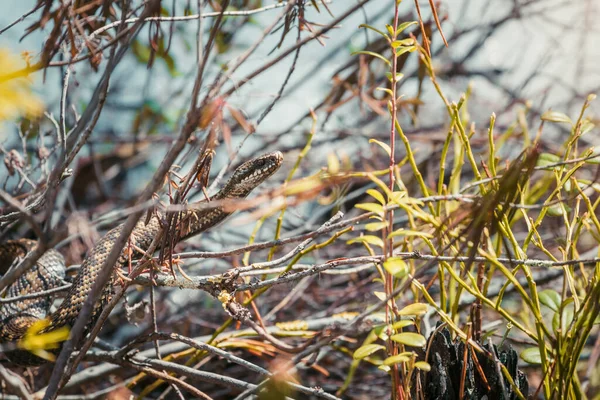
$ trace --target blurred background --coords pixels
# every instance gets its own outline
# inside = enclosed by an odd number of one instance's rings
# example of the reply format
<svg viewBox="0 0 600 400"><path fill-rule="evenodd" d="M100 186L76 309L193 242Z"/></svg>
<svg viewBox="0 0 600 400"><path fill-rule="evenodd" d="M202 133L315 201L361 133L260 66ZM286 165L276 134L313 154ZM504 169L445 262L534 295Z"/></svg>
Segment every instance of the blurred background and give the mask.
<svg viewBox="0 0 600 400"><path fill-rule="evenodd" d="M389 158L371 139L388 142L390 126L386 97L375 87L385 85L388 67L376 58L353 54L362 49L389 55L389 50L379 35L358 25L365 24L382 29L392 21L394 1L372 0L357 8L354 1L307 2L301 31L295 19L290 26L278 19L285 3L254 0L232 0L231 10L260 9L256 13L226 17L207 62L199 99L210 93L210 84L224 75L256 43L259 47L225 81L213 104L219 109L218 118L197 130L176 162L179 176L191 169L199 147L211 129L220 138L211 172L211 182L223 168L226 177L236 164L262 152L281 150L287 159L281 171L260 190L265 193L281 184L309 141L312 147L295 172L295 177L307 177L323 169L374 171L387 168ZM469 93L463 117L473 131L472 146L479 156L487 151L487 129L494 113L498 135L510 131L515 143L535 137L542 113L553 109L576 119L587 96L600 90L600 32L597 24L600 2L591 0L439 0L434 2L449 47L444 46L427 1L420 0L420 10L425 29L431 39L431 54L438 83L449 102L459 102L464 93ZM185 123L196 76L199 32L205 44L215 15L198 24L197 19L153 22L143 26L112 74L106 101L88 140L71 165L74 171L59 193L53 225L66 224L71 236L59 245L71 265L76 265L105 230L123 218L114 212L134 204ZM0 149L6 159L31 154L23 165L31 181L41 180L53 166L54 153L40 158L40 148L55 149L62 93L65 89L65 125L72 128L88 106L111 54L106 47L100 56L67 66L77 47L84 55L116 39L117 25L92 36L91 32L121 19L119 6L103 8L100 1L80 1L74 9L81 23L64 30L63 36L74 35L75 40L58 40L51 61L57 64L28 75L34 95L42 102L46 114L34 123L15 118L0 123ZM417 56L410 52L399 59L398 72L402 72L398 118L429 184L440 175L435 167L449 127L446 109ZM54 28L52 15L43 27L39 25L42 8L33 1L9 1L0 15L0 49L13 54L17 70L39 59ZM351 217L361 212L353 206L364 199L364 189L376 187L372 182L358 180L331 187L290 209L281 225L286 236L315 230L339 209ZM186 335L207 333L219 326L223 316L217 301L195 291L165 290L160 292L164 311L159 324L179 326ZM188 248L216 251L246 244L256 225L248 212L240 213L220 228L188 242ZM345 295L345 277L316 282L304 307L320 317L346 308L337 300ZM189 274L218 273L242 263L241 257L186 261ZM352 12L318 40L308 42L269 69L251 76L287 49L353 8ZM0 183L5 191L18 195L34 189L19 173L11 173L9 161L0 167ZM556 153L571 127L554 123L544 127L542 148ZM137 335L141 328L114 320L104 333L118 347ZM197 14L197 2L175 0L161 3L163 17ZM403 0L399 9L401 22L418 20L414 1ZM256 233L256 241L272 239L277 219L270 217ZM3 239L31 235L25 223L2 231ZM328 247L308 258L315 263L341 255ZM593 131L579 139L587 147L600 145L600 137ZM502 147L502 156L514 159L521 150L520 145ZM389 382L382 378L383 386L372 388L374 398L385 398ZM422 42L421 28L416 24L404 31ZM360 310L360 299L373 299L367 289L355 298L354 310ZM208 1L203 11L218 14L218 2ZM291 288L277 287L273 299L281 299ZM396 161L406 156L403 145L396 144ZM186 307L210 309L204 313L183 313ZM130 303L143 300L145 294L135 292ZM599 103L592 103L588 113L593 119ZM142 313L142 329L149 329L148 317ZM283 310L280 318L293 318L296 313ZM332 378L334 387L343 381L342 373ZM263 38L264 30L275 22L277 27ZM395 222L406 223L406 216L397 214ZM267 251L252 256L264 261ZM358 386L355 399L367 392ZM197 189L191 201L204 197ZM411 177L404 175L410 191Z"/></svg>

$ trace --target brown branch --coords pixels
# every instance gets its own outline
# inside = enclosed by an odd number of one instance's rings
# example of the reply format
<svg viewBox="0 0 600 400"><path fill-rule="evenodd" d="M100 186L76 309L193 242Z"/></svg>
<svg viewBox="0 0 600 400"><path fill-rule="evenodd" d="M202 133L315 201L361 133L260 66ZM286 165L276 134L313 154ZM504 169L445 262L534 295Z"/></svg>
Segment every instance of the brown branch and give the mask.
<svg viewBox="0 0 600 400"><path fill-rule="evenodd" d="M228 97L255 77L261 74L277 64L300 47L304 46L307 43L323 35L337 26L336 25L358 10L371 0L361 0L331 22L322 28L298 42L282 52L279 56L263 65L239 80L237 81L235 85L224 93L224 97Z"/></svg>

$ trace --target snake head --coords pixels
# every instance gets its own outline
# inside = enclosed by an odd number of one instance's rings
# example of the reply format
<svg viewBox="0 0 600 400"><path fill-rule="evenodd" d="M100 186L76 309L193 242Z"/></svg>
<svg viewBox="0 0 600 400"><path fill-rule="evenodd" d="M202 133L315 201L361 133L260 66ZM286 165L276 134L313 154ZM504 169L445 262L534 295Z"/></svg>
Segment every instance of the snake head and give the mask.
<svg viewBox="0 0 600 400"><path fill-rule="evenodd" d="M225 192L230 191L230 194L226 197L245 197L251 191L276 172L282 164L283 160L283 156L281 152L271 152L250 160L244 163L237 168L228 182L226 186Z"/></svg>

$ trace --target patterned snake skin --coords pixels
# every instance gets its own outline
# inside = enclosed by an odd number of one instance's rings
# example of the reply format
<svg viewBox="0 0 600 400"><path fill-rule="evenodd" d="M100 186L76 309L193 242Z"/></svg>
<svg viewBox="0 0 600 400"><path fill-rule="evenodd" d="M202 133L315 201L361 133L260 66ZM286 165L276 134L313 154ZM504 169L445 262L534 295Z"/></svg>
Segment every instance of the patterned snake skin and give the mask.
<svg viewBox="0 0 600 400"><path fill-rule="evenodd" d="M107 233L88 253L81 266L72 286L64 299L55 312L47 315L54 299L50 295L0 305L0 343L18 342L35 322L48 317L50 324L42 332L48 332L74 323L100 271L121 231L123 226L119 225ZM237 168L227 183L211 200L235 199L245 198L250 192L278 170L284 158L280 152L273 152L248 161ZM7 289L6 297L11 298L50 289L64 284L65 267L63 257L56 250L49 250L38 260L38 264ZM182 233L180 239L184 239L202 232L221 222L233 212L219 207L197 211L190 210L183 212L182 220L187 219L186 231ZM137 223L131 234L129 242L139 255L139 251L145 251L159 233L164 214L156 211L147 222L143 219ZM22 239L0 245L0 274L5 273L11 265L17 264L35 245L34 241ZM12 362L22 365L39 365L47 361L25 350L12 350L5 353ZM97 317L112 295L114 282L106 286L99 302L95 306L92 316ZM115 271L127 264L129 258L124 248L114 268Z"/></svg>

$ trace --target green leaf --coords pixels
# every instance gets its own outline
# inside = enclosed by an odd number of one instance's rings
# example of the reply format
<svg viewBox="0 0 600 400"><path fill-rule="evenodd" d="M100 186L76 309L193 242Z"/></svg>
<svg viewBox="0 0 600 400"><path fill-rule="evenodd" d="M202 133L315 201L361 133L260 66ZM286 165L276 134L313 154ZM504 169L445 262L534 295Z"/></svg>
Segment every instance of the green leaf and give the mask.
<svg viewBox="0 0 600 400"><path fill-rule="evenodd" d="M383 365L390 366L396 364L408 362L412 359L412 353L406 354L407 353L402 353L397 355L389 357L383 361Z"/></svg>
<svg viewBox="0 0 600 400"><path fill-rule="evenodd" d="M388 24L386 24L386 28L391 38L392 37L394 36L394 31L392 26Z"/></svg>
<svg viewBox="0 0 600 400"><path fill-rule="evenodd" d="M175 62L173 58L170 54L166 53L162 53L164 54L160 54L160 56L164 61L171 76L173 77L177 77L181 75L181 73L177 70Z"/></svg>
<svg viewBox="0 0 600 400"><path fill-rule="evenodd" d="M392 328L395 330L399 330L404 328L415 324L414 321L413 321L409 319L406 319L395 322L392 326Z"/></svg>
<svg viewBox="0 0 600 400"><path fill-rule="evenodd" d="M404 47L398 48L400 49L396 51L396 57L398 57L408 52L413 52L416 50L416 46L406 46L408 47Z"/></svg>
<svg viewBox="0 0 600 400"><path fill-rule="evenodd" d="M524 350L520 355L521 359L530 364L541 364L542 362L539 348L535 347L531 347Z"/></svg>
<svg viewBox="0 0 600 400"><path fill-rule="evenodd" d="M561 159L559 156L549 153L541 153L539 156L536 164L541 167L549 165L555 164L561 161Z"/></svg>
<svg viewBox="0 0 600 400"><path fill-rule="evenodd" d="M131 48L132 52L137 60L142 63L147 63L150 58L151 52L150 47L143 44L139 41L138 40L134 40L131 44Z"/></svg>
<svg viewBox="0 0 600 400"><path fill-rule="evenodd" d="M316 188L321 186L321 182L319 178L315 176L305 178L285 187L284 192L285 196L290 196L312 190Z"/></svg>
<svg viewBox="0 0 600 400"><path fill-rule="evenodd" d="M355 205L355 207L361 209L371 212L373 212L381 216L383 216L384 213L383 206L379 204L373 203L360 203Z"/></svg>
<svg viewBox="0 0 600 400"><path fill-rule="evenodd" d="M541 117L542 120L545 121L560 123L567 123L572 124L571 120L568 116L563 113L562 113L555 111L546 111Z"/></svg>
<svg viewBox="0 0 600 400"><path fill-rule="evenodd" d="M415 367L419 369L420 370L427 371L427 372L431 370L431 365L424 361L419 361L415 363Z"/></svg>
<svg viewBox="0 0 600 400"><path fill-rule="evenodd" d="M547 289L542 291L538 294L540 302L544 305L551 309L555 312L558 312L561 304L561 297L555 290Z"/></svg>
<svg viewBox="0 0 600 400"><path fill-rule="evenodd" d="M424 315L427 311L429 306L427 304L423 303L414 303L405 307L401 310L399 311L399 315L406 316L408 316L412 315L417 316Z"/></svg>
<svg viewBox="0 0 600 400"><path fill-rule="evenodd" d="M383 192L390 198L392 197L392 192L385 183L372 174L369 173L368 176L381 190Z"/></svg>
<svg viewBox="0 0 600 400"><path fill-rule="evenodd" d="M375 198L378 202L379 201L383 206L386 202L382 194L376 190L374 189L369 189L365 192Z"/></svg>
<svg viewBox="0 0 600 400"><path fill-rule="evenodd" d="M402 46L411 46L414 44L414 40L412 38L408 38L410 39L396 40L391 43L391 47L396 48L398 48Z"/></svg>
<svg viewBox="0 0 600 400"><path fill-rule="evenodd" d="M389 325L384 324L382 325L376 326L372 331L377 337L386 342L389 338L388 333L389 327Z"/></svg>
<svg viewBox="0 0 600 400"><path fill-rule="evenodd" d="M397 73L396 76L396 82L398 82L403 79L404 75L403 73ZM386 76L388 80L388 81L392 82L392 74L390 72L386 72Z"/></svg>
<svg viewBox="0 0 600 400"><path fill-rule="evenodd" d="M376 90L380 91L384 91L386 93L390 96L393 96L393 92L389 89L387 88L377 87Z"/></svg>
<svg viewBox="0 0 600 400"><path fill-rule="evenodd" d="M388 38L388 35L387 35L383 32L369 25L365 24L361 24L360 23L359 28L365 28L373 31L379 34L385 38Z"/></svg>
<svg viewBox="0 0 600 400"><path fill-rule="evenodd" d="M574 316L574 304L567 304L562 307L562 311L555 313L553 319L552 324L554 332L558 332L560 326L561 334L565 335L571 324L573 320Z"/></svg>
<svg viewBox="0 0 600 400"><path fill-rule="evenodd" d="M391 66L391 62L381 55L380 54L369 51L361 50L363 51L357 51L350 54L352 55L363 54L372 56L373 57L377 58L383 61L389 66Z"/></svg>
<svg viewBox="0 0 600 400"><path fill-rule="evenodd" d="M360 347L354 352L353 357L354 360L359 360L363 359L380 350L385 349L385 346L377 344L368 344Z"/></svg>
<svg viewBox="0 0 600 400"><path fill-rule="evenodd" d="M587 179L578 179L577 182L578 186L582 189L587 189L591 187L593 189L597 192L600 192L600 184L599 184Z"/></svg>
<svg viewBox="0 0 600 400"><path fill-rule="evenodd" d="M404 278L407 274L409 269L406 263L402 258L398 257L391 257L385 261L383 265L386 271L396 278Z"/></svg>
<svg viewBox="0 0 600 400"><path fill-rule="evenodd" d="M381 301L385 301L386 297L387 299L387 294L384 292L378 291L373 292L373 294Z"/></svg>
<svg viewBox="0 0 600 400"><path fill-rule="evenodd" d="M404 332L391 336L391 340L408 346L417 347L424 347L427 342L424 336L417 333L409 332Z"/></svg>
<svg viewBox="0 0 600 400"><path fill-rule="evenodd" d="M405 191L395 191L391 193L390 198L393 202L399 205L406 203L407 198L406 200L407 192Z"/></svg>
<svg viewBox="0 0 600 400"><path fill-rule="evenodd" d="M401 228L392 232L388 237L389 238L400 236L407 237L414 237L429 238L433 238L433 235L428 233L411 230L406 230Z"/></svg>
<svg viewBox="0 0 600 400"><path fill-rule="evenodd" d="M347 244L362 243L366 243L377 246L383 248L384 242L383 244L383 240L379 237L371 235L364 235L347 241Z"/></svg>
<svg viewBox="0 0 600 400"><path fill-rule="evenodd" d="M373 232L379 231L387 226L389 224L386 222L375 222L371 223L367 223L364 228L368 231Z"/></svg>
<svg viewBox="0 0 600 400"><path fill-rule="evenodd" d="M586 119L587 120L583 121L580 129L580 135L582 136L590 132L595 126L592 122Z"/></svg>
<svg viewBox="0 0 600 400"><path fill-rule="evenodd" d="M591 158L585 161L586 163L591 164L600 164L600 154L594 154L594 158Z"/></svg>
<svg viewBox="0 0 600 400"><path fill-rule="evenodd" d="M396 31L397 35L398 34L402 32L409 27L413 25L417 25L418 23L415 21L406 21L408 22L401 23L398 27Z"/></svg>
<svg viewBox="0 0 600 400"><path fill-rule="evenodd" d="M548 208L547 213L549 216L558 217L563 215L563 209L560 204L556 204L549 207Z"/></svg>
<svg viewBox="0 0 600 400"><path fill-rule="evenodd" d="M374 139L370 139L369 142L370 143L375 143L377 144L385 150L389 157L391 154L391 149L389 145L378 140Z"/></svg>

